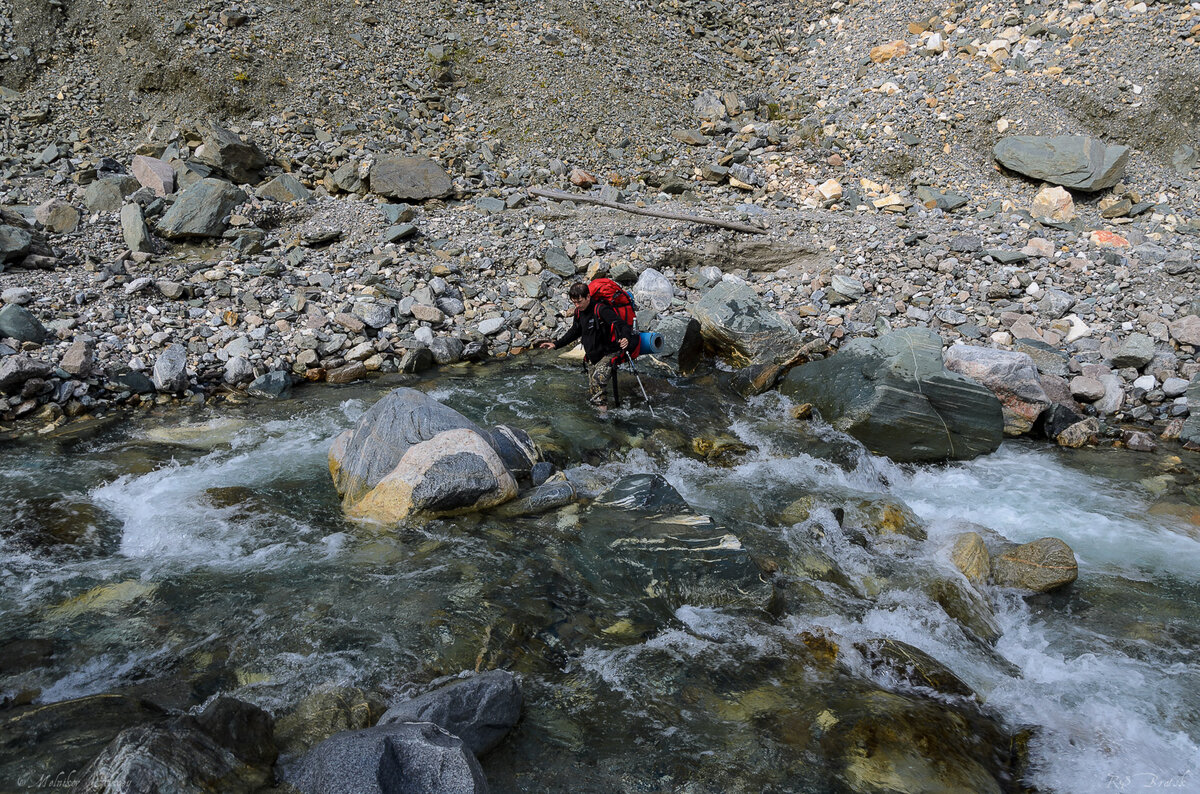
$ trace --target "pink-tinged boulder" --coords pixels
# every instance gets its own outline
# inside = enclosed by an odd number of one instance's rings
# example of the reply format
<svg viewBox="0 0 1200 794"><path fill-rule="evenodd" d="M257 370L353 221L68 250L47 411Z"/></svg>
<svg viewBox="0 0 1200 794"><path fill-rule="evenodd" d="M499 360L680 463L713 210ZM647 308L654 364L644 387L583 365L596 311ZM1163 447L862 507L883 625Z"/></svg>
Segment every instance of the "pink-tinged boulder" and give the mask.
<svg viewBox="0 0 1200 794"><path fill-rule="evenodd" d="M133 158L131 169L134 176L143 187L147 187L153 190L156 196L163 197L175 192L176 184L176 175L171 166L159 159L142 155L137 155Z"/></svg>
<svg viewBox="0 0 1200 794"><path fill-rule="evenodd" d="M1037 418L1051 403L1043 388L1033 359L1025 353L964 345L953 345L945 353L943 358L946 369L975 380L993 393L1000 402L1003 410L1005 435L1013 436L1029 432Z"/></svg>
<svg viewBox="0 0 1200 794"><path fill-rule="evenodd" d="M1089 241L1094 245L1101 248L1129 248L1130 244L1128 240L1121 236L1106 230L1093 230L1089 236Z"/></svg>
<svg viewBox="0 0 1200 794"><path fill-rule="evenodd" d="M1181 344L1190 345L1194 347L1200 347L1200 317L1192 313L1169 323L1170 338Z"/></svg>
<svg viewBox="0 0 1200 794"><path fill-rule="evenodd" d="M595 176L580 168L574 168L570 173L569 178L571 183L578 187L585 188L589 188L597 184L597 180Z"/></svg>

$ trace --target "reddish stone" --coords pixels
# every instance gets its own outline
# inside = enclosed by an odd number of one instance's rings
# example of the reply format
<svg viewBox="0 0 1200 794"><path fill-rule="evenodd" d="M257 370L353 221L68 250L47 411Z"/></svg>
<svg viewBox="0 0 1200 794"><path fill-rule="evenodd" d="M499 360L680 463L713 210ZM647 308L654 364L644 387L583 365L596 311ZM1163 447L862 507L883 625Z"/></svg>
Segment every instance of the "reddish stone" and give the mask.
<svg viewBox="0 0 1200 794"><path fill-rule="evenodd" d="M1129 241L1117 234L1104 230L1096 230L1091 232L1089 239L1092 244L1102 248L1126 248L1130 247Z"/></svg>
<svg viewBox="0 0 1200 794"><path fill-rule="evenodd" d="M570 182L577 187L585 188L589 188L597 184L597 178L581 168L573 168L570 174Z"/></svg>

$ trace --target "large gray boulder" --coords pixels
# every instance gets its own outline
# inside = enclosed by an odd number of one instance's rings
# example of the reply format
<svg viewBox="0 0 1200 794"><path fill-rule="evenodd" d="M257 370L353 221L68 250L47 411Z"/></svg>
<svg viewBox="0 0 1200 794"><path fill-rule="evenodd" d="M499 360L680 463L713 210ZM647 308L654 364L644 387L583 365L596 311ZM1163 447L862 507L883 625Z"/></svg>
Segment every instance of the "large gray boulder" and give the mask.
<svg viewBox="0 0 1200 794"><path fill-rule="evenodd" d="M10 225L0 225L0 264L22 259L28 254L33 240L32 236L27 230Z"/></svg>
<svg viewBox="0 0 1200 794"><path fill-rule="evenodd" d="M305 794L487 794L486 779L476 757L462 740L430 722L397 722L362 730L339 733L317 745L295 763L282 770L283 780Z"/></svg>
<svg viewBox="0 0 1200 794"><path fill-rule="evenodd" d="M252 143L244 142L238 135L227 129L216 125L210 125L203 132L203 142L196 155L198 161L218 168L238 183L256 184L261 178L261 171L267 163L267 157Z"/></svg>
<svg viewBox="0 0 1200 794"><path fill-rule="evenodd" d="M768 307L749 285L731 280L720 282L689 310L699 323L704 341L720 356L736 366L745 366L762 363L778 363L791 358L800 345L800 335L788 321Z"/></svg>
<svg viewBox="0 0 1200 794"><path fill-rule="evenodd" d="M810 402L832 426L858 439L870 450L899 462L921 462L970 459L994 451L1002 441L1004 422L1001 404L989 390L964 376L949 372L943 367L940 337L932 329L906 328L875 339L860 337L849 341L834 356L793 368L781 383L780 392L798 402Z"/></svg>
<svg viewBox="0 0 1200 794"><path fill-rule="evenodd" d="M380 156L372 165L368 177L371 191L381 195L407 201L418 201L448 196L453 188L450 178L440 165L427 157L397 156Z"/></svg>
<svg viewBox="0 0 1200 794"><path fill-rule="evenodd" d="M137 726L123 731L101 751L83 771L74 791L89 794L109 794L113 792L177 792L184 794L218 791L239 794L257 791L272 780L272 770L277 754L272 736L273 722L269 714L254 706L229 698L219 698L197 718L185 716L162 723Z"/></svg>
<svg viewBox="0 0 1200 794"><path fill-rule="evenodd" d="M227 227L225 220L232 210L246 200L245 193L230 183L214 178L205 178L183 191L176 201L158 223L158 232L168 238L205 237L219 237Z"/></svg>
<svg viewBox="0 0 1200 794"><path fill-rule="evenodd" d="M159 392L168 393L178 393L187 388L188 380L186 369L187 361L186 350L180 344L172 344L158 356L153 367L152 378L155 387Z"/></svg>
<svg viewBox="0 0 1200 794"><path fill-rule="evenodd" d="M1039 416L1051 403L1042 386L1035 363L1029 355L1019 352L957 344L950 347L942 356L947 370L966 376L989 389L1000 402L1003 409L1005 434L1012 436L1028 433Z"/></svg>
<svg viewBox="0 0 1200 794"><path fill-rule="evenodd" d="M1129 147L1120 145L1107 145L1100 140L1084 136L1050 136L1016 135L1001 139L994 147L993 156L1003 167L1029 177L1083 191L1098 191L1114 186L1122 178L1131 151Z"/></svg>
<svg viewBox="0 0 1200 794"><path fill-rule="evenodd" d="M334 439L329 454L329 466L336 490L342 498L344 508L351 517L395 525L412 515L437 516L493 507L517 496L516 475L526 474L537 458L536 447L525 432L504 426L485 431L454 410L413 389L399 387L366 411L354 426Z"/></svg>
<svg viewBox="0 0 1200 794"><path fill-rule="evenodd" d="M50 336L49 332L35 316L22 306L15 304L6 304L0 311L0 337L8 337L24 342L42 343Z"/></svg>
<svg viewBox="0 0 1200 794"><path fill-rule="evenodd" d="M660 351L650 358L670 363L681 374L687 375L694 371L702 359L704 342L700 324L694 317L673 316L662 319L653 330L663 338L663 345Z"/></svg>
<svg viewBox="0 0 1200 794"><path fill-rule="evenodd" d="M495 747L512 729L520 718L523 696L514 676L505 670L491 670L451 683L391 708L379 720L379 725L409 722L430 722L461 739L468 749L477 756L481 756Z"/></svg>

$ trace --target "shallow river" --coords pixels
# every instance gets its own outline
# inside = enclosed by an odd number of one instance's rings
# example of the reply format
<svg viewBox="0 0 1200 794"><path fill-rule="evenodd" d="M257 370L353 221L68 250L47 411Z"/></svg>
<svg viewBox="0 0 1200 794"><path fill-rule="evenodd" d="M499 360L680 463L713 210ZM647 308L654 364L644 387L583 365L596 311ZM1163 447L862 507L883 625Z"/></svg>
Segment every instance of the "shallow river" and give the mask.
<svg viewBox="0 0 1200 794"><path fill-rule="evenodd" d="M578 505L527 519L471 517L385 531L343 521L325 459L332 438L396 383L300 390L293 401L141 416L75 447L23 443L9 447L0 479L0 656L5 657L1 696L9 709L120 691L184 709L226 692L283 715L315 691L356 686L394 702L440 676L499 666L519 673L527 699L523 722L484 763L493 791L843 791L870 787L852 758L864 735L838 731L871 708L920 723L927 703L954 726L934 741L968 748L994 725L1011 735L1030 727L1027 780L1045 791L1200 790L1200 609L1200 458L1174 449L1143 456L1118 450L1062 451L1034 443L1009 441L995 454L969 463L905 468L871 455L825 426L797 422L776 393L743 402L725 389L719 372L684 381L645 377L656 415L650 415L631 376L621 382L627 405L603 422L584 408L582 374L542 356L451 369L410 382L480 423L522 426L592 496L629 474L657 474L777 578L769 605L676 588L654 595L609 541L639 534L638 513ZM1079 580L1064 591L1032 598L991 589L996 637L984 642L935 595L939 583L958 578L946 551L956 533L983 527L1018 543L1053 535L1068 542L1079 559ZM978 702L925 689L889 667L868 664L862 646L887 637L926 651L978 693ZM19 759L5 750L0 790L21 790L31 771L62 771L66 762L51 737L30 738ZM906 504L928 534L925 542L869 533L871 511ZM687 451L693 437L741 442L717 465ZM802 520L788 523L786 507L810 496ZM952 772L929 780L929 791L967 777ZM727 587L761 590L766 574Z"/></svg>

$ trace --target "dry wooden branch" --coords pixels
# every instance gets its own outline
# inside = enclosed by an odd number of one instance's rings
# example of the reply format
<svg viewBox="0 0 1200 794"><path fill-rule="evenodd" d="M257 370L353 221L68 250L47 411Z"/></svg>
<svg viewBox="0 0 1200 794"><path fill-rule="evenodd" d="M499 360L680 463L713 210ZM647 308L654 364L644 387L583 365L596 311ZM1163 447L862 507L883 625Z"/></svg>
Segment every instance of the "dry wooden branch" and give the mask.
<svg viewBox="0 0 1200 794"><path fill-rule="evenodd" d="M601 206L639 215L713 226L739 232L753 234L767 234L766 230L750 225L717 219L639 207L627 204L623 204L594 197L541 188L529 188L528 195L546 198L557 201L570 201Z"/></svg>

